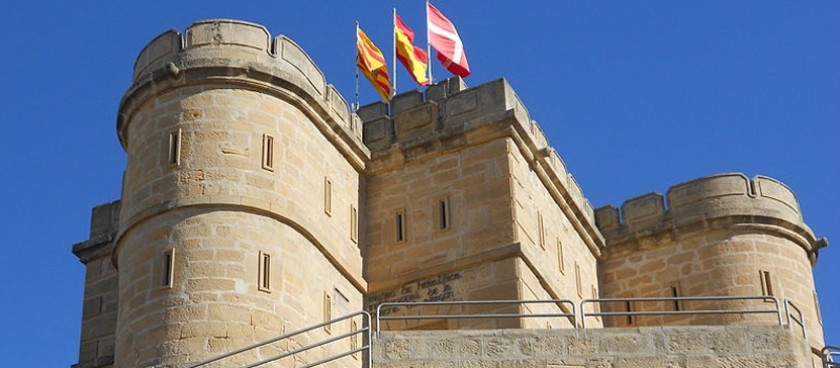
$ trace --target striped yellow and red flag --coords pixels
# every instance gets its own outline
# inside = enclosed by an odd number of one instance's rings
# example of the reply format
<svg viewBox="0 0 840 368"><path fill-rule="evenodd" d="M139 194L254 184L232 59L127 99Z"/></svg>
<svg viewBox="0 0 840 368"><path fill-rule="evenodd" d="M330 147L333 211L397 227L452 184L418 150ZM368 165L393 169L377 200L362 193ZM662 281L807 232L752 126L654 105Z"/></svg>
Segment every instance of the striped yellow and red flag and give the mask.
<svg viewBox="0 0 840 368"><path fill-rule="evenodd" d="M426 75L427 67L427 56L424 50L413 45L414 39L414 33L401 19L395 12L394 17L395 46L397 59L403 64L417 83L423 86L429 85L429 81Z"/></svg>
<svg viewBox="0 0 840 368"><path fill-rule="evenodd" d="M372 84L384 101L388 102L391 95L391 85L386 63L382 53L373 43L361 29L357 27L357 65L365 76Z"/></svg>

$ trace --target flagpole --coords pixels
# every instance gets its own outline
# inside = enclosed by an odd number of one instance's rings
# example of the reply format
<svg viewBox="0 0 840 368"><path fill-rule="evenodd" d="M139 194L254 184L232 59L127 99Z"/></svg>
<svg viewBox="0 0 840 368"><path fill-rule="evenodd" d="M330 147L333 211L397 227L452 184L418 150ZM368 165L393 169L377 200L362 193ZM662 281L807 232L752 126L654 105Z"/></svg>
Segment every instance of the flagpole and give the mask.
<svg viewBox="0 0 840 368"><path fill-rule="evenodd" d="M432 75L432 71L431 52L430 38L429 19L429 0L426 0L426 8L427 34L427 63L428 75L429 85L432 85L434 83Z"/></svg>
<svg viewBox="0 0 840 368"><path fill-rule="evenodd" d="M397 61L396 56L396 9L394 6L392 17L392 33L393 37L392 58L392 66L393 64L392 71L393 69L392 78L392 90L391 95L392 97L396 95L397 85L397 69L396 65Z"/></svg>
<svg viewBox="0 0 840 368"><path fill-rule="evenodd" d="M359 55L358 54L358 45L359 23L357 20L355 23L356 32L356 36L357 40L356 39L357 46L356 57L357 59L354 65L357 65L354 67L355 73L355 101L353 105L353 112L357 112L359 108L360 104L359 83L359 69L357 64Z"/></svg>

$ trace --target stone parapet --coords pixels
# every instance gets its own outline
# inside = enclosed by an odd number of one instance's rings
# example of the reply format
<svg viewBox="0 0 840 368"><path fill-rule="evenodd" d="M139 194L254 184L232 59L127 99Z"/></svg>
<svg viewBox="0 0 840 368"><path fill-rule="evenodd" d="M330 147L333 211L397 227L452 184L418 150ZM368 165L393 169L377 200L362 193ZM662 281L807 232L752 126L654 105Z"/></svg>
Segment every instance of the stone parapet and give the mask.
<svg viewBox="0 0 840 368"><path fill-rule="evenodd" d="M808 346L803 339L787 329L777 326L748 326L702 327L687 327L627 328L596 329L583 331L571 330L515 330L429 331L385 332L374 342L374 365L381 368L402 367L560 367L564 368L661 367L687 368L712 367L811 367Z"/></svg>
<svg viewBox="0 0 840 368"><path fill-rule="evenodd" d="M347 102L334 86L327 84L324 75L302 48L284 35L272 37L264 26L237 20L217 19L198 21L190 25L182 35L176 30L166 31L147 44L139 55L134 65L133 84L122 100L117 120L117 132L124 148L129 144L127 124L140 105L152 95L162 93L172 88L194 84L220 83L254 89L289 100L295 103L310 115L324 133L359 168L363 167L368 151L361 142L361 125L358 117L350 112Z"/></svg>
<svg viewBox="0 0 840 368"><path fill-rule="evenodd" d="M109 257L113 248L112 242L117 234L119 225L119 215L121 204L119 200L118 200L96 206L92 209L89 239L73 245L72 250L82 263L86 264L91 260L103 257Z"/></svg>
<svg viewBox="0 0 840 368"><path fill-rule="evenodd" d="M425 95L419 91L411 91L394 96L389 109L385 103L379 102L363 106L356 112L363 123L363 140L370 150L372 160L368 172L374 174L400 166L408 161L424 159L437 152L446 152L504 137L510 137L548 189L556 193L558 202L565 203L576 225L587 238L587 242L595 254L603 243L603 237L595 226L594 210L555 149L549 145L547 138L537 122L531 119L527 109L505 79L499 79L469 88L457 76L428 87Z"/></svg>
<svg viewBox="0 0 840 368"><path fill-rule="evenodd" d="M597 224L609 244L618 244L626 241L696 226L703 228L735 223L744 224L766 225L792 239L810 254L814 254L824 244L824 240L816 239L811 230L803 221L795 195L788 187L779 181L765 176L757 176L751 179L740 173L725 173L704 177L670 187L665 196L658 193L650 193L624 201L620 209L613 206L600 207L595 214Z"/></svg>

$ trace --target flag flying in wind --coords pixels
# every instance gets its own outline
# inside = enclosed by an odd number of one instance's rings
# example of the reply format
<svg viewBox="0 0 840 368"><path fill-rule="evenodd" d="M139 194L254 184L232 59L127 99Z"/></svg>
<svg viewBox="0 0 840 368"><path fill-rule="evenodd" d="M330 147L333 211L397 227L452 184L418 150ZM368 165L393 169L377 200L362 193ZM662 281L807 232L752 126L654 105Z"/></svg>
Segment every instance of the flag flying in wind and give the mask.
<svg viewBox="0 0 840 368"><path fill-rule="evenodd" d="M429 81L426 75L427 67L427 56L424 50L413 45L414 39L414 33L395 12L394 17L395 47L397 59L403 64L417 83L423 86L429 85Z"/></svg>
<svg viewBox="0 0 840 368"><path fill-rule="evenodd" d="M436 8L431 4L427 2L427 6L429 38L429 42L437 51L437 59L453 74L464 78L470 74L469 66L467 61L462 42L453 23L448 19Z"/></svg>
<svg viewBox="0 0 840 368"><path fill-rule="evenodd" d="M386 63L382 53L373 43L361 29L357 27L357 65L364 75L372 84L384 101L388 102L391 94L391 85Z"/></svg>

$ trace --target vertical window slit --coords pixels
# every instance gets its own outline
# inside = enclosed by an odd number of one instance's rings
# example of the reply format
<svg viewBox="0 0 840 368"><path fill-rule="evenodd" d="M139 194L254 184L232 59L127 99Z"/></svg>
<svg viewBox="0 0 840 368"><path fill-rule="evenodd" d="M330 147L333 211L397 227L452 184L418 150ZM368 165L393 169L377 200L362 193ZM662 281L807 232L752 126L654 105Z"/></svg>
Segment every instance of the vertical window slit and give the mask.
<svg viewBox="0 0 840 368"><path fill-rule="evenodd" d="M332 183L329 178L325 178L324 193L324 210L327 215L331 215L332 200L331 196L332 188Z"/></svg>
<svg viewBox="0 0 840 368"><path fill-rule="evenodd" d="M181 138L181 132L183 131L179 128L178 130L169 134L169 143L168 158L168 162L173 165L180 165Z"/></svg>
<svg viewBox="0 0 840 368"><path fill-rule="evenodd" d="M324 312L324 322L329 322L332 318L332 299L328 292L324 292L324 306L323 304ZM329 333L331 332L331 324L324 324L324 330Z"/></svg>
<svg viewBox="0 0 840 368"><path fill-rule="evenodd" d="M629 313L631 313L635 311L632 302L628 300L624 302L624 306L625 312L627 312L626 318L626 322L628 326L633 326L635 322L634 318L635 316Z"/></svg>
<svg viewBox="0 0 840 368"><path fill-rule="evenodd" d="M405 210L401 210L396 213L395 218L395 238L397 242L404 241L406 237L405 224Z"/></svg>
<svg viewBox="0 0 840 368"><path fill-rule="evenodd" d="M443 198L439 200L439 207L440 229L447 229L451 227L450 220L450 213L449 198Z"/></svg>
<svg viewBox="0 0 840 368"><path fill-rule="evenodd" d="M563 245L560 239L561 238L557 238L557 246L558 262L558 266L559 270L561 273L565 273L565 262L564 258Z"/></svg>
<svg viewBox="0 0 840 368"><path fill-rule="evenodd" d="M358 212L355 206L351 205L350 222L350 236L352 241L357 243L358 237Z"/></svg>
<svg viewBox="0 0 840 368"><path fill-rule="evenodd" d="M582 290L582 282L580 272L580 268L576 261L575 266L576 287L576 289L578 296L582 298L583 293Z"/></svg>
<svg viewBox="0 0 840 368"><path fill-rule="evenodd" d="M270 292L271 288L271 256L268 254L260 251L259 256L258 289L266 292Z"/></svg>
<svg viewBox="0 0 840 368"><path fill-rule="evenodd" d="M545 230L543 216L539 211L538 213L538 238L539 244L544 250L545 248Z"/></svg>
<svg viewBox="0 0 840 368"><path fill-rule="evenodd" d="M262 164L262 168L269 171L274 171L274 139L271 135L263 134Z"/></svg>
<svg viewBox="0 0 840 368"><path fill-rule="evenodd" d="M760 280L762 289L762 294L766 296L776 296L774 286L772 282L771 274L769 271L761 270L759 272L760 276Z"/></svg>
<svg viewBox="0 0 840 368"><path fill-rule="evenodd" d="M820 325L823 325L823 320L821 314L818 297L816 291L813 291L813 299L815 310L815 311L818 321Z"/></svg>
<svg viewBox="0 0 840 368"><path fill-rule="evenodd" d="M355 350L359 348L358 338L359 338L357 331L358 331L358 323L354 320L350 320L350 330L351 334L350 341L350 346L351 350ZM353 353L352 356L354 359L358 359L358 353Z"/></svg>
<svg viewBox="0 0 840 368"><path fill-rule="evenodd" d="M160 285L166 287L172 287L173 281L174 255L174 248L163 254L161 262L161 280Z"/></svg>
<svg viewBox="0 0 840 368"><path fill-rule="evenodd" d="M681 296L680 294L678 285L673 285L670 287L670 291L671 297L675 298L679 298ZM673 302L673 310L676 311L681 311L682 309L681 303L678 299L674 299Z"/></svg>

